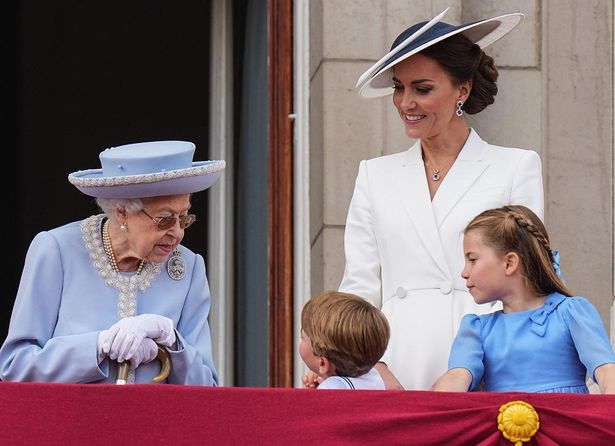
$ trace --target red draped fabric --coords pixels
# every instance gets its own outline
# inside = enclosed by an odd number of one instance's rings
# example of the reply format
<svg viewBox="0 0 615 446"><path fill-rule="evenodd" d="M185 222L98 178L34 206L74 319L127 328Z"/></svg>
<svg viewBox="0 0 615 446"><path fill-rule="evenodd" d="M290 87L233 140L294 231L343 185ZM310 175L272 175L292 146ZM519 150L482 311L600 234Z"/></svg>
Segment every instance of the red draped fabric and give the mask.
<svg viewBox="0 0 615 446"><path fill-rule="evenodd" d="M540 417L540 428L528 445L615 445L615 395L595 395L504 393L448 393L417 391L357 391L257 388L212 388L166 385L94 385L15 383L0 383L0 409L1 443L8 445L123 445L127 444L168 445L296 445L311 444L334 445L512 445L498 432L497 421L500 406L511 401L521 400L532 405Z"/></svg>

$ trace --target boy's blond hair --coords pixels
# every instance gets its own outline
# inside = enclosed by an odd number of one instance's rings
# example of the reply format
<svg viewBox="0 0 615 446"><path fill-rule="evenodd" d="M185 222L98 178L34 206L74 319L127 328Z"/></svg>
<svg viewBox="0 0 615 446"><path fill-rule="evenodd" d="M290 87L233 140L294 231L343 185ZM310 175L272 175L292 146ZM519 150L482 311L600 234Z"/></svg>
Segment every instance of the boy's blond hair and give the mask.
<svg viewBox="0 0 615 446"><path fill-rule="evenodd" d="M337 375L341 376L356 377L368 372L381 358L387 347L390 334L389 325L383 313L367 301L353 294L335 291L329 291L313 297L305 304L301 316L302 329L311 340L313 352L317 356L323 356L329 359L335 367Z"/></svg>

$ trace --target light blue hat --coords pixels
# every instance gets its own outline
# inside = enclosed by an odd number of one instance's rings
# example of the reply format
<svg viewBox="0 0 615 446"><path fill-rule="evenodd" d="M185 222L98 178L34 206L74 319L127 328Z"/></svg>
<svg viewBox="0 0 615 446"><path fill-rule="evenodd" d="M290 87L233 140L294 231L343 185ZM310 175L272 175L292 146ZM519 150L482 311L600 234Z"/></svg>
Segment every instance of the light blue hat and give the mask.
<svg viewBox="0 0 615 446"><path fill-rule="evenodd" d="M102 169L79 170L68 175L69 182L86 195L104 198L143 198L156 196L175 195L198 192L207 189L217 181L225 167L225 160L192 161L196 147L192 142L180 141L156 141L123 145L106 149L99 154Z"/></svg>

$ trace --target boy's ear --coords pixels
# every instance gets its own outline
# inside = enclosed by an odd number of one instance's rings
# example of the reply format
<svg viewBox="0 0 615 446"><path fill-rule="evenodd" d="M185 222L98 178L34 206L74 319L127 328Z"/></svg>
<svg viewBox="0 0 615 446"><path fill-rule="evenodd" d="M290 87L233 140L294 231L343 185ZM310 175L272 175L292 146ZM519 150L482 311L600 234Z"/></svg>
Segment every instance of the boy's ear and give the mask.
<svg viewBox="0 0 615 446"><path fill-rule="evenodd" d="M318 366L319 368L319 373L317 373L321 376L330 376L334 374L335 370L334 366L330 360L326 357L324 356L320 356L319 358L319 362Z"/></svg>
<svg viewBox="0 0 615 446"><path fill-rule="evenodd" d="M513 252L510 252L505 256L506 268L505 272L508 277L518 271L520 267L520 259L517 253Z"/></svg>

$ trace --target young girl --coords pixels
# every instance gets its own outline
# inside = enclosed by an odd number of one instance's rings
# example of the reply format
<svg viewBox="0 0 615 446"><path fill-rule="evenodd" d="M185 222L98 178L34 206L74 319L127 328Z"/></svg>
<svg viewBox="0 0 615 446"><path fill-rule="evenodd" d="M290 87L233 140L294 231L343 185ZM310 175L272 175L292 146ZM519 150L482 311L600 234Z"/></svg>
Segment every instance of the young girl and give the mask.
<svg viewBox="0 0 615 446"><path fill-rule="evenodd" d="M482 212L469 223L465 230L464 244L465 266L461 274L476 303L480 304L500 300L503 304L503 310L481 316L467 315L463 318L449 358L449 370L434 383L431 390L450 391L462 391L475 390L482 384L485 391L556 392L587 393L586 378L588 373L600 387L602 393L615 393L615 355L599 315L593 305L583 297L573 296L560 277L545 227L537 216L525 206L505 206Z"/></svg>

